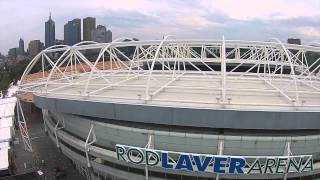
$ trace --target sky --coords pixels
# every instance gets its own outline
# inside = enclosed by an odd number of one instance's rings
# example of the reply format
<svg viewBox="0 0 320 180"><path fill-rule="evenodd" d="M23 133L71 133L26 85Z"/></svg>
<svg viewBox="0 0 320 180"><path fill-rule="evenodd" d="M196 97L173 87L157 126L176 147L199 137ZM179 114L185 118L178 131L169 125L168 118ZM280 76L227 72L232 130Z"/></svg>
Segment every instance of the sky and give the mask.
<svg viewBox="0 0 320 180"><path fill-rule="evenodd" d="M56 38L63 39L63 26L67 21L75 18L96 17L98 24L104 25L112 30L114 39L118 37L135 37L141 40L154 39L160 39L165 35L173 35L173 38L180 39L184 38L189 39L222 39L223 34L226 39L257 40L265 41L274 38L278 38L285 43L287 38L301 38L303 43L320 41L320 0L0 0L0 52L6 55L9 48L17 47L20 37L25 40L25 49L30 40L38 39L44 42L44 23L48 20L49 12L52 12L52 18L56 24Z"/></svg>

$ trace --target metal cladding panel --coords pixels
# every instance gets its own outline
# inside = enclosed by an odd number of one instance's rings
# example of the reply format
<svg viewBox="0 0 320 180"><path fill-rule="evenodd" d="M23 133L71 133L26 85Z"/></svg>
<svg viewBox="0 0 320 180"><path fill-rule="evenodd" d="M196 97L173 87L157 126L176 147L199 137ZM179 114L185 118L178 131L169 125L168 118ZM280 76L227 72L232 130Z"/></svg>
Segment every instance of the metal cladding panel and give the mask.
<svg viewBox="0 0 320 180"><path fill-rule="evenodd" d="M65 119L64 124L65 124L65 128L69 131L70 131L75 134L83 138L84 139L86 139L90 129L90 121L85 120L81 118L70 115L68 115L62 114L63 118Z"/></svg>
<svg viewBox="0 0 320 180"><path fill-rule="evenodd" d="M267 155L272 156L282 156L285 149L285 142L273 141L269 141L261 142L253 140L249 141L250 140L234 141L230 140L226 140L224 145L224 152L225 154L234 155L246 155L251 154L263 156Z"/></svg>
<svg viewBox="0 0 320 180"><path fill-rule="evenodd" d="M319 128L320 124L318 121L320 118L320 113L310 112L307 113L303 112L275 112L253 111L244 111L222 110L215 110L199 109L195 110L184 108L174 108L173 123L175 125L181 125L182 121L187 124L193 126L206 125L209 127L227 128L254 129L312 129Z"/></svg>
<svg viewBox="0 0 320 180"><path fill-rule="evenodd" d="M35 96L35 103L38 107L60 112L108 119L147 123L170 125L198 127L220 128L243 129L258 129L283 130L306 129L320 129L320 112L287 112L247 111L225 110L199 109L185 108L152 106L144 105L134 105L124 104L108 103L79 100L58 99L45 97Z"/></svg>
<svg viewBox="0 0 320 180"><path fill-rule="evenodd" d="M172 124L171 108L161 107L145 106L139 105L131 106L133 105L119 104L115 104L115 109L116 119L123 120L139 122L153 123L158 124Z"/></svg>
<svg viewBox="0 0 320 180"><path fill-rule="evenodd" d="M57 99L54 98L42 97L35 95L34 95L33 99L36 106L50 110L55 110L57 109L56 106L57 103L56 102Z"/></svg>
<svg viewBox="0 0 320 180"><path fill-rule="evenodd" d="M217 140L213 139L192 138L186 137L177 137L167 134L169 135L155 135L155 148L158 149L169 149L173 151L179 151L184 150L184 152L194 152L208 154L217 152Z"/></svg>
<svg viewBox="0 0 320 180"><path fill-rule="evenodd" d="M90 116L95 117L101 117L111 119L115 119L114 108L114 104L98 102L95 102L83 100L82 101L69 99L60 99L49 97L34 96L34 101L36 105L36 106L50 110L67 113L74 114Z"/></svg>
<svg viewBox="0 0 320 180"><path fill-rule="evenodd" d="M141 133L137 133L128 131L121 130L117 130L106 127L99 124L95 126L95 128L97 139L97 144L111 148L113 148L117 144L129 144L133 146L144 147L147 143L147 135Z"/></svg>
<svg viewBox="0 0 320 180"><path fill-rule="evenodd" d="M319 140L303 140L299 141L293 141L291 144L291 150L293 153L300 154L311 154L315 156L316 157L320 155L319 153L315 153L318 152L320 152L320 144Z"/></svg>

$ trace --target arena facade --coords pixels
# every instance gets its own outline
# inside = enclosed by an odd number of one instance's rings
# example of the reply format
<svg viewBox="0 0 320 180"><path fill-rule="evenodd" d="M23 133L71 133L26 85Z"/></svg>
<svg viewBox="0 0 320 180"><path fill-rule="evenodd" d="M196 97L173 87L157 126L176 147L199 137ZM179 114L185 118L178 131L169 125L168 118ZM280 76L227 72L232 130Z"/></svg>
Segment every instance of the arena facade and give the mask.
<svg viewBox="0 0 320 180"><path fill-rule="evenodd" d="M192 179L202 180L211 179L267 179L316 178L320 171L320 48L315 46L284 44L276 39L266 42L226 40L178 40L167 36L161 40L139 41L125 41L121 38L109 43L82 42L73 46L57 45L44 50L32 60L22 76L19 91L21 99L28 94L33 96L30 100L38 107L42 109L45 129L59 149L73 161L81 173L89 179L148 179L152 180L169 179L187 180Z"/></svg>

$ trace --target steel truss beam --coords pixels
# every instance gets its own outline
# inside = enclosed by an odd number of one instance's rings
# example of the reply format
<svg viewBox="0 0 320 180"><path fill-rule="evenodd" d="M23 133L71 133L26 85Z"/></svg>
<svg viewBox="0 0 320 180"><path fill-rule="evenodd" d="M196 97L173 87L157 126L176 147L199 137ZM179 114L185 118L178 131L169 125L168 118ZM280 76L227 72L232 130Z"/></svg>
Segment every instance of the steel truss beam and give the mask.
<svg viewBox="0 0 320 180"><path fill-rule="evenodd" d="M23 143L26 151L33 152L32 145L29 135L27 126L23 110L21 106L21 104L19 98L17 98L17 102L16 107L17 117L19 129L21 134Z"/></svg>

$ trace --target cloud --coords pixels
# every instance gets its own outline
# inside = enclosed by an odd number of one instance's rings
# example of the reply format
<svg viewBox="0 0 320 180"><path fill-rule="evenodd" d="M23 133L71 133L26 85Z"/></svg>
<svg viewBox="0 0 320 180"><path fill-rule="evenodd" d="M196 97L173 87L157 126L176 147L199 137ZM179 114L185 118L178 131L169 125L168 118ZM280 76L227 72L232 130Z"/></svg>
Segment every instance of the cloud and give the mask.
<svg viewBox="0 0 320 180"><path fill-rule="evenodd" d="M196 29L200 29L205 28L211 26L215 26L219 27L224 26L224 24L216 22L210 21L204 17L203 17L199 15L193 14L188 16L182 15L176 15L176 23L179 24L190 27Z"/></svg>
<svg viewBox="0 0 320 180"><path fill-rule="evenodd" d="M295 32L296 32L306 37L313 38L320 38L320 29L313 27L309 26L305 26L303 27L298 27L291 30Z"/></svg>
<svg viewBox="0 0 320 180"><path fill-rule="evenodd" d="M319 1L315 0L302 1L294 0L240 0L242 1L236 0L201 0L202 7L212 12L216 11L220 12L233 19L242 20L263 19L261 20L272 19L288 19L297 17L302 16L312 16L319 15L318 9L319 7Z"/></svg>
<svg viewBox="0 0 320 180"><path fill-rule="evenodd" d="M219 39L224 35L229 39L267 40L274 37L279 38L284 41L289 37L295 37L304 39L307 41L315 41L320 39L319 31L320 29L320 1L316 0L307 0L303 1L297 0L220 0L130 0L59 0L52 1L34 0L24 1L20 0L0 0L0 52L6 53L9 48L18 46L18 41L21 36L25 41L26 46L31 39L37 39L44 40L44 22L48 19L48 15L51 10L56 26L56 38L63 39L63 26L68 20L90 16L96 17L98 24L105 25L111 29L115 38L123 36L132 36L141 39L160 39L165 34L169 34L176 35L177 38L194 38Z"/></svg>

